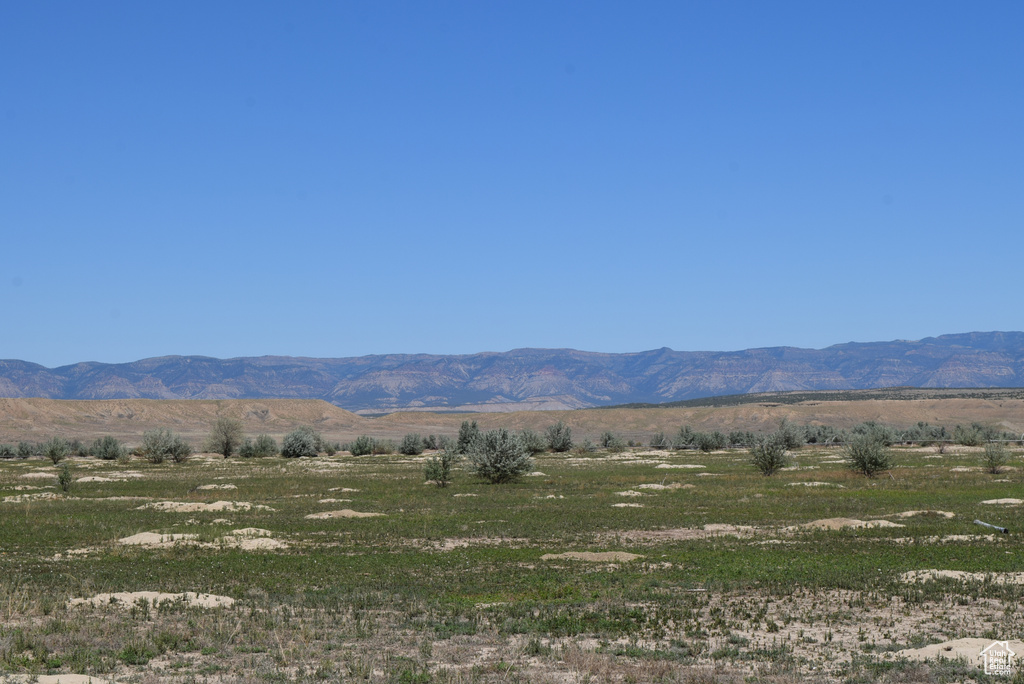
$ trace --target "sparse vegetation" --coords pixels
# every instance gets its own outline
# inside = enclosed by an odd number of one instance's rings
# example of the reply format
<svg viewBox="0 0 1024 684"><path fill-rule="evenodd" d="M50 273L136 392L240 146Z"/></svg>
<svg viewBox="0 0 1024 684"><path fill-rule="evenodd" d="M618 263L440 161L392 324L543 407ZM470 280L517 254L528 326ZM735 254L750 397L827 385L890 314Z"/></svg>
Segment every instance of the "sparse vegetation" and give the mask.
<svg viewBox="0 0 1024 684"><path fill-rule="evenodd" d="M105 436L95 440L91 449L92 455L96 458L102 460L116 460L123 459L128 450L114 436Z"/></svg>
<svg viewBox="0 0 1024 684"><path fill-rule="evenodd" d="M157 464L162 463L169 459L174 462L179 463L186 461L192 454L192 447L180 437L169 430L163 429L144 432L140 454L149 461Z"/></svg>
<svg viewBox="0 0 1024 684"><path fill-rule="evenodd" d="M412 433L404 435L399 448L399 453L406 455L418 455L422 454L424 449L423 445L423 441L419 434Z"/></svg>
<svg viewBox="0 0 1024 684"><path fill-rule="evenodd" d="M873 477L879 473L888 470L892 467L890 452L878 436L868 433L854 436L844 448L844 457L848 466L854 471L869 477Z"/></svg>
<svg viewBox="0 0 1024 684"><path fill-rule="evenodd" d="M239 455L244 458L254 458L276 456L279 452L277 442L271 436L264 434L259 434L255 440L246 439L239 449Z"/></svg>
<svg viewBox="0 0 1024 684"><path fill-rule="evenodd" d="M1005 446L1000 442L986 442L984 449L983 460L985 469L992 474L998 474L1007 463L1009 458L1008 452Z"/></svg>
<svg viewBox="0 0 1024 684"><path fill-rule="evenodd" d="M234 454L243 442L243 425L240 420L228 417L221 416L216 421L206 442L205 447L208 452L221 454L227 459Z"/></svg>
<svg viewBox="0 0 1024 684"><path fill-rule="evenodd" d="M518 435L506 429L499 429L482 433L479 438L473 442L469 455L470 462L476 475L494 484L498 484L515 481L530 471L532 463L529 453L523 445Z"/></svg>
<svg viewBox="0 0 1024 684"><path fill-rule="evenodd" d="M787 465L787 449L785 436L777 432L758 439L751 448L751 460L753 464L762 475L769 476L773 475Z"/></svg>
<svg viewBox="0 0 1024 684"><path fill-rule="evenodd" d="M70 492L73 480L71 472L67 462L61 464L58 473L57 480L58 486L62 492L66 494Z"/></svg>
<svg viewBox="0 0 1024 684"><path fill-rule="evenodd" d="M322 443L320 434L312 428L307 426L302 426L292 431L285 436L282 443L281 455L286 458L317 457L321 449Z"/></svg>
<svg viewBox="0 0 1024 684"><path fill-rule="evenodd" d="M60 437L53 437L44 445L43 452L45 457L48 458L56 465L65 458L68 457L71 452L70 444L64 439Z"/></svg>
<svg viewBox="0 0 1024 684"><path fill-rule="evenodd" d="M453 451L445 450L429 458L426 463L424 472L426 480L434 482L439 488L445 488L451 483L452 479L453 465L459 461L461 457Z"/></svg>
<svg viewBox="0 0 1024 684"><path fill-rule="evenodd" d="M548 448L553 452L560 453L569 451L573 446L572 433L570 427L560 420L555 424L548 427L546 433Z"/></svg>

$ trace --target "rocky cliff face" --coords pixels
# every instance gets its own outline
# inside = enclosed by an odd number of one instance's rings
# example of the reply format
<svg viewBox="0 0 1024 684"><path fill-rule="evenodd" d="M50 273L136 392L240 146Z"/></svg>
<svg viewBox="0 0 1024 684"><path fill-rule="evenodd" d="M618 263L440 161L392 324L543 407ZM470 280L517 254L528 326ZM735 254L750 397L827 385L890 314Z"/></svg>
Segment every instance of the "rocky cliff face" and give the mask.
<svg viewBox="0 0 1024 684"><path fill-rule="evenodd" d="M568 350L529 349L456 356L424 355L387 355L331 359L263 357L220 360L206 357L158 357L125 364L82 363L53 369L18 360L0 361L0 396L81 399L149 398L168 399L305 398L324 399L345 409L367 413L401 410L455 410L498 411L576 408L634 402L664 402L718 395L773 391L829 389L865 389L896 386L939 387L1024 387L1024 332L952 334L924 340L842 344L818 350L785 347L726 352L678 352L667 348L630 354L609 354Z"/></svg>

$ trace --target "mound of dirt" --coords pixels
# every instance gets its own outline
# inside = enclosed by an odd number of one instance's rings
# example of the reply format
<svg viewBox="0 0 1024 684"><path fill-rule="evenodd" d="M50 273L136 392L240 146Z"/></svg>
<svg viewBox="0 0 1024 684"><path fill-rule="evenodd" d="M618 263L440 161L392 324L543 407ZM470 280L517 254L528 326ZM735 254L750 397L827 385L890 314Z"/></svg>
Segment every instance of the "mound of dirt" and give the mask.
<svg viewBox="0 0 1024 684"><path fill-rule="evenodd" d="M219 511L276 510L268 506L244 502L220 501L210 503L185 502L162 501L145 504L135 510L151 509L176 512L198 512Z"/></svg>
<svg viewBox="0 0 1024 684"><path fill-rule="evenodd" d="M6 503L16 503L40 500L54 499L59 498L57 494L52 492L39 492L35 493L31 493L9 496L3 498L2 501Z"/></svg>
<svg viewBox="0 0 1024 684"><path fill-rule="evenodd" d="M384 514L367 512L359 512L349 509L334 511L327 511L319 513L311 514L305 516L306 519L321 519L344 518L363 518L384 516Z"/></svg>
<svg viewBox="0 0 1024 684"><path fill-rule="evenodd" d="M985 658L982 652L993 646L999 647L1004 642L994 642L988 639L974 638L964 638L931 645L916 649L906 649L896 652L896 656L918 661L931 660L952 660L961 659L978 668L984 668ZM1015 654L1024 653L1024 642L1017 640L1009 640L1005 645Z"/></svg>
<svg viewBox="0 0 1024 684"><path fill-rule="evenodd" d="M1015 498L1003 498L999 499L986 500L981 502L982 504L991 505L1007 505L1007 506L1024 504L1024 500Z"/></svg>
<svg viewBox="0 0 1024 684"><path fill-rule="evenodd" d="M991 573L928 569L906 572L899 577L902 582L911 583L934 581L941 579L949 579L964 582L988 582L996 584L1024 585L1024 572L1013 572Z"/></svg>
<svg viewBox="0 0 1024 684"><path fill-rule="evenodd" d="M830 518L828 519L821 519L800 525L796 527L786 528L787 530L802 529L811 529L836 530L850 528L854 529L863 528L888 527L906 527L903 525L885 520L876 520L866 521L848 518Z"/></svg>
<svg viewBox="0 0 1024 684"><path fill-rule="evenodd" d="M172 546L177 542L197 540L198 535L185 533L174 533L164 534L153 532L143 532L116 540L121 544L157 548Z"/></svg>
<svg viewBox="0 0 1024 684"><path fill-rule="evenodd" d="M633 530L608 533L602 536L606 538L616 538L625 539L636 542L653 542L704 539L715 537L726 536L747 537L756 531L755 527L748 526L725 524L708 524L701 528L681 528L662 530Z"/></svg>
<svg viewBox="0 0 1024 684"><path fill-rule="evenodd" d="M541 560L558 560L562 559L586 561L589 562L628 562L644 557L640 555L623 552L567 552L559 554L545 554L541 556Z"/></svg>
<svg viewBox="0 0 1024 684"><path fill-rule="evenodd" d="M955 517L955 513L937 510L911 510L897 513L892 517L907 518L917 516L932 516L950 519Z"/></svg>
<svg viewBox="0 0 1024 684"><path fill-rule="evenodd" d="M130 608L141 600L154 606L167 602L180 602L189 606L209 608L231 607L236 600L230 597L190 592L176 593L167 593L152 591L139 591L137 592L127 592L99 594L89 598L73 598L68 602L69 607L88 604L97 607L107 605L115 605L121 608Z"/></svg>

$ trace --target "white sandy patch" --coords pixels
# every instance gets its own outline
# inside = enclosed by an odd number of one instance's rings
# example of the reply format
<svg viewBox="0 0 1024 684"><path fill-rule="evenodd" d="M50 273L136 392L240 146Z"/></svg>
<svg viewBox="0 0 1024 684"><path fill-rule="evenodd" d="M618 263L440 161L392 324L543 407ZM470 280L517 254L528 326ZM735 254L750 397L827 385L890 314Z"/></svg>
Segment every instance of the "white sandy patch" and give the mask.
<svg viewBox="0 0 1024 684"><path fill-rule="evenodd" d="M56 472L51 473L43 472L33 472L25 474L18 476L22 479L51 479L57 476Z"/></svg>
<svg viewBox="0 0 1024 684"><path fill-rule="evenodd" d="M616 492L616 495L620 496L635 497L640 496L644 496L642 493L634 490L627 490L625 491Z"/></svg>
<svg viewBox="0 0 1024 684"><path fill-rule="evenodd" d="M546 474L540 471L534 471L525 475L528 477L541 477L546 476Z"/></svg>
<svg viewBox="0 0 1024 684"><path fill-rule="evenodd" d="M940 544L958 542L973 542L977 541L986 542L992 542L1003 541L1005 538L1001 536L992 534L986 535L977 535L956 534L952 535L920 537L915 538L911 537L904 537L879 540L900 544L909 544L913 543L926 544Z"/></svg>
<svg viewBox="0 0 1024 684"><path fill-rule="evenodd" d="M233 490L237 489L237 486L233 484L209 484L205 485L202 485L196 488L198 490Z"/></svg>
<svg viewBox="0 0 1024 684"><path fill-rule="evenodd" d="M908 572L901 575L900 580L907 583L934 581L940 579L950 579L963 582L988 582L1001 585L1005 584L1018 585L1024 585L1024 572L1014 572L992 573L929 569Z"/></svg>
<svg viewBox="0 0 1024 684"><path fill-rule="evenodd" d="M87 477L82 477L75 480L78 483L84 483L107 482L113 482L122 481L117 479L99 476L85 476Z"/></svg>
<svg viewBox="0 0 1024 684"><path fill-rule="evenodd" d="M1019 505L1024 503L1024 500L1019 499L1015 498L1003 498L999 499L986 500L981 502L982 504L991 505Z"/></svg>
<svg viewBox="0 0 1024 684"><path fill-rule="evenodd" d="M937 510L911 510L897 513L892 517L907 518L917 516L935 516L950 519L955 517L955 513Z"/></svg>
<svg viewBox="0 0 1024 684"><path fill-rule="evenodd" d="M950 468L950 472L958 472L956 473L965 472L974 472L980 469L975 467L961 466L957 466Z"/></svg>
<svg viewBox="0 0 1024 684"><path fill-rule="evenodd" d="M884 520L876 520L866 521L848 518L830 518L828 519L820 519L794 527L785 528L786 530L805 529L839 530L839 529L852 528L854 529L884 527L888 528L897 527L905 527L904 525Z"/></svg>
<svg viewBox="0 0 1024 684"><path fill-rule="evenodd" d="M0 682L13 684L17 683L48 684L116 684L113 680L92 676L80 674L42 675L14 674L4 674L0 676Z"/></svg>
<svg viewBox="0 0 1024 684"><path fill-rule="evenodd" d="M627 562L644 557L640 555L623 552L568 552L559 554L545 554L541 556L541 560L557 560L561 559L576 560L591 562Z"/></svg>
<svg viewBox="0 0 1024 684"><path fill-rule="evenodd" d="M53 485L41 486L23 485L19 485L12 488L15 491L31 491L45 489L52 489L55 487Z"/></svg>
<svg viewBox="0 0 1024 684"><path fill-rule="evenodd" d="M359 512L349 509L344 509L337 511L329 511L307 515L304 517L307 519L320 519L343 518L363 518L383 516L385 515L380 513Z"/></svg>
<svg viewBox="0 0 1024 684"><path fill-rule="evenodd" d="M59 498L57 494L52 492L38 492L4 497L1 501L8 503L16 503L40 500L56 499Z"/></svg>
<svg viewBox="0 0 1024 684"><path fill-rule="evenodd" d="M189 606L209 608L231 607L236 600L230 597L191 592L175 593L167 593L151 591L139 591L101 594L88 598L73 598L68 602L69 607L88 604L96 607L108 605L115 605L121 608L130 608L141 600L155 606L165 602L181 602Z"/></svg>
<svg viewBox="0 0 1024 684"><path fill-rule="evenodd" d="M213 520L211 524L220 524L229 525L234 522L228 519L219 518ZM188 522L193 522L192 520ZM197 522L199 521L194 521Z"/></svg>
<svg viewBox="0 0 1024 684"><path fill-rule="evenodd" d="M701 473L697 473L697 477L714 477L721 476L721 473L711 473L703 472Z"/></svg>
<svg viewBox="0 0 1024 684"><path fill-rule="evenodd" d="M328 491L337 492L358 492L362 490L352 488L344 487L336 487L328 489Z"/></svg>
<svg viewBox="0 0 1024 684"><path fill-rule="evenodd" d="M461 493L457 494L454 494L453 497L476 497L479 495L472 493Z"/></svg>
<svg viewBox="0 0 1024 684"><path fill-rule="evenodd" d="M263 510L274 511L272 507L244 502L220 501L209 503L185 502L162 501L143 505L136 510L151 509L164 511L183 512L226 511Z"/></svg>
<svg viewBox="0 0 1024 684"><path fill-rule="evenodd" d="M336 498L327 498L325 499L321 499L317 502L323 504L336 503L341 503L352 502L352 499Z"/></svg>
<svg viewBox="0 0 1024 684"><path fill-rule="evenodd" d="M562 495L549 494L545 496L536 496L533 498L538 499L546 500L551 499L562 499L565 497Z"/></svg>
<svg viewBox="0 0 1024 684"><path fill-rule="evenodd" d="M600 536L607 538L628 539L632 541L645 542L673 541L706 539L715 537L726 536L746 537L752 535L756 530L751 526L712 523L704 525L702 529L692 528L681 528L662 530L635 530L607 533Z"/></svg>
<svg viewBox="0 0 1024 684"><path fill-rule="evenodd" d="M693 464L669 464L663 463L656 466L657 469L703 469L707 467L705 465Z"/></svg>
<svg viewBox="0 0 1024 684"><path fill-rule="evenodd" d="M637 489L664 490L670 490L688 488L695 488L695 485L691 484L687 484L673 483L668 485L651 483L649 484L643 484L637 485Z"/></svg>
<svg viewBox="0 0 1024 684"><path fill-rule="evenodd" d="M198 535L185 533L173 533L165 534L153 532L145 532L116 540L121 544L158 548L172 546L177 542L194 540L198 538Z"/></svg>
<svg viewBox="0 0 1024 684"><path fill-rule="evenodd" d="M832 486L839 488L844 488L844 486L839 484L825 482L819 481L808 481L806 482L798 482L788 483L787 487L788 486L805 486L809 487Z"/></svg>
<svg viewBox="0 0 1024 684"><path fill-rule="evenodd" d="M982 651L993 645L993 640L978 638L964 638L930 645L916 649L906 649L898 651L895 655L910 660L922 661L929 660L955 660L960 659L977 668L983 668L985 661ZM1018 655L1024 653L1024 642L1017 640L1009 640L1007 644L1009 650Z"/></svg>
<svg viewBox="0 0 1024 684"><path fill-rule="evenodd" d="M623 508L643 508L644 506L643 504L635 503L618 503L616 504L612 504L612 507Z"/></svg>

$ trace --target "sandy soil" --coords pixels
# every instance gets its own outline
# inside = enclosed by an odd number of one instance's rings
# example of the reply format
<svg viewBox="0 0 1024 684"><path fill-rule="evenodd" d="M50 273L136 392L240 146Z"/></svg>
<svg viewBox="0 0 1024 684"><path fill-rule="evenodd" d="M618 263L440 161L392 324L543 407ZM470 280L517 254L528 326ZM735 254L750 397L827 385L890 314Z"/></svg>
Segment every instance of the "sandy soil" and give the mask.
<svg viewBox="0 0 1024 684"><path fill-rule="evenodd" d="M919 661L944 659L949 660L962 659L974 666L981 668L985 665L981 652L994 644L993 640L977 638L964 638L930 645L922 648L901 650L896 653L897 656ZM1017 655L1024 654L1024 642L1017 640L1009 640L1006 645Z"/></svg>
<svg viewBox="0 0 1024 684"><path fill-rule="evenodd" d="M628 562L644 557L640 555L623 552L567 552L559 554L545 554L541 556L541 560L557 560L561 559L576 560L591 562Z"/></svg>
<svg viewBox="0 0 1024 684"><path fill-rule="evenodd" d="M305 516L306 519L321 519L344 518L363 518L384 516L384 514L367 512L359 512L349 509L334 511L327 511L319 513L311 514Z"/></svg>
<svg viewBox="0 0 1024 684"><path fill-rule="evenodd" d="M902 582L913 583L949 579L965 582L990 582L996 584L1024 585L1024 572L1008 573L988 573L930 569L926 570L910 571L899 576Z"/></svg>
<svg viewBox="0 0 1024 684"><path fill-rule="evenodd" d="M222 596L201 593L187 592L175 594L152 591L139 591L135 592L106 593L87 598L74 598L69 601L69 607L88 604L97 607L107 605L115 605L121 608L130 608L140 600L155 606L165 601L176 602L181 601L190 606L208 608L231 607L235 602L233 598Z"/></svg>
<svg viewBox="0 0 1024 684"><path fill-rule="evenodd" d="M178 512L236 511L259 510L274 511L272 507L245 502L221 501L210 503L185 502L161 501L142 505L136 510L151 509Z"/></svg>

